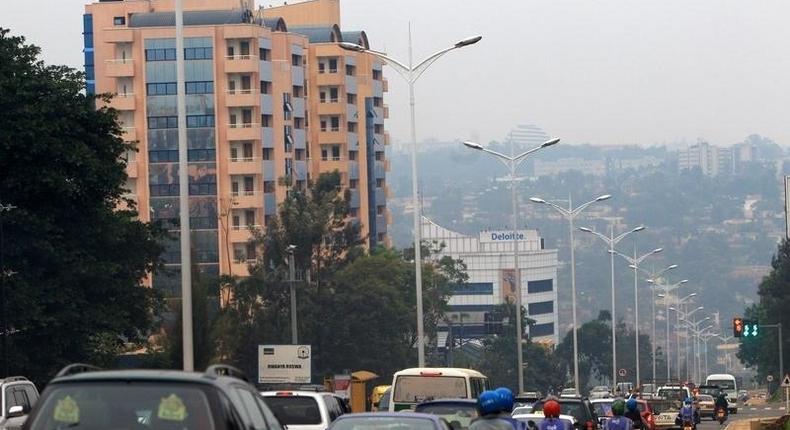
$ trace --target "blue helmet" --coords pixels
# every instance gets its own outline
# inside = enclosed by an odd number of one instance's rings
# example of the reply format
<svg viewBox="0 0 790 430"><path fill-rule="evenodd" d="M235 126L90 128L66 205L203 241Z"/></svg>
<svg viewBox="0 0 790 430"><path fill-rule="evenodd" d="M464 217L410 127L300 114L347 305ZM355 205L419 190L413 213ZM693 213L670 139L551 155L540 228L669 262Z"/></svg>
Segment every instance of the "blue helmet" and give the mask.
<svg viewBox="0 0 790 430"><path fill-rule="evenodd" d="M500 411L512 412L514 404L514 396L511 390L505 387L499 387L493 391L500 396Z"/></svg>
<svg viewBox="0 0 790 430"><path fill-rule="evenodd" d="M481 415L486 415L499 412L501 409L500 405L501 405L500 395L494 391L489 390L482 392L478 398L477 405Z"/></svg>
<svg viewBox="0 0 790 430"><path fill-rule="evenodd" d="M693 402L691 397L687 397L686 399L685 397L684 404L687 405L691 405Z"/></svg>
<svg viewBox="0 0 790 430"><path fill-rule="evenodd" d="M629 398L626 402L626 406L628 410L632 412L636 411L638 407L638 403L636 399L632 398Z"/></svg>

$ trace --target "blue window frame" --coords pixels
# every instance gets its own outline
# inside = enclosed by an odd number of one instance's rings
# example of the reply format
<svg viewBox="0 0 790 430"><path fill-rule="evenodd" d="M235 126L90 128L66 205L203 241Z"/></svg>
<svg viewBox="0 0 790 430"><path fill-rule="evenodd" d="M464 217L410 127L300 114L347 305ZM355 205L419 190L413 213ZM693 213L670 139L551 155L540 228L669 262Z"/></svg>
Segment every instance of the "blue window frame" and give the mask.
<svg viewBox="0 0 790 430"><path fill-rule="evenodd" d="M148 129L166 129L177 128L178 126L177 116L161 116L157 117L148 117ZM215 125L215 119L214 115L187 115L187 128L213 128Z"/></svg>
<svg viewBox="0 0 790 430"><path fill-rule="evenodd" d="M549 314L553 313L554 309L554 305L553 301L545 301L547 302L530 303L528 306L528 315L538 315Z"/></svg>
<svg viewBox="0 0 790 430"><path fill-rule="evenodd" d="M452 284L451 289L451 293L454 295L493 295L493 283L477 282L479 283Z"/></svg>
<svg viewBox="0 0 790 430"><path fill-rule="evenodd" d="M547 292L553 291L553 280L549 279L547 280L529 281L527 289L529 294Z"/></svg>
<svg viewBox="0 0 790 430"><path fill-rule="evenodd" d="M149 163L173 163L178 162L179 158L178 154L178 150L154 150L148 152L149 156ZM216 153L214 149L188 149L188 161L192 162L207 161L216 161Z"/></svg>
<svg viewBox="0 0 790 430"><path fill-rule="evenodd" d="M176 57L176 48L160 48L158 49L145 49L145 57L146 61L175 61Z"/></svg>
<svg viewBox="0 0 790 430"><path fill-rule="evenodd" d="M531 337L550 336L554 334L554 323L546 323L544 324L537 324L530 326L529 333Z"/></svg>
<svg viewBox="0 0 790 430"><path fill-rule="evenodd" d="M185 60L198 60L213 59L213 52L211 47L200 47L196 48L184 48L184 56Z"/></svg>

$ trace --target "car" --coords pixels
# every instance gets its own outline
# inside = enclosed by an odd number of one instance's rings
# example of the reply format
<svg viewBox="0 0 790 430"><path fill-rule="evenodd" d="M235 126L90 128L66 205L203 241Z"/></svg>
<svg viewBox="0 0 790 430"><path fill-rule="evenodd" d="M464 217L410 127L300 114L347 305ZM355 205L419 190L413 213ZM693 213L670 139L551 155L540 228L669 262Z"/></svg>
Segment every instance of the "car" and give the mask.
<svg viewBox="0 0 790 430"><path fill-rule="evenodd" d="M531 413L529 414L523 414L513 415L513 418L517 420L526 424L528 430L538 430L542 421L546 418L542 413ZM566 423L566 430L571 430L575 428L577 421L573 416L569 415L561 414L559 418Z"/></svg>
<svg viewBox="0 0 790 430"><path fill-rule="evenodd" d="M519 415L530 414L534 411L532 405L528 405L526 406L519 406L514 408L512 412L512 416Z"/></svg>
<svg viewBox="0 0 790 430"><path fill-rule="evenodd" d="M377 410L378 411L388 411L389 409L389 405L391 397L391 387L386 389L386 390L382 395L379 400L379 404Z"/></svg>
<svg viewBox="0 0 790 430"><path fill-rule="evenodd" d="M607 398L612 397L610 390L607 386L596 386L590 391L589 398L591 400L596 399Z"/></svg>
<svg viewBox="0 0 790 430"><path fill-rule="evenodd" d="M572 397L577 396L579 395L575 388L566 388L561 391L560 396L561 397Z"/></svg>
<svg viewBox="0 0 790 430"><path fill-rule="evenodd" d="M286 425L288 430L326 430L335 419L345 414L346 410L343 399L333 393L325 392L280 390L282 391L266 391L260 393L264 401L270 408L281 424Z"/></svg>
<svg viewBox="0 0 790 430"><path fill-rule="evenodd" d="M414 430L451 430L450 425L439 416L428 414L412 412L368 412L349 414L340 417L332 423L328 430L349 430L372 429L393 429L398 428Z"/></svg>
<svg viewBox="0 0 790 430"><path fill-rule="evenodd" d="M421 413L425 413L438 416L447 421L451 426L453 430L466 430L469 426L479 415L477 404L477 400L471 399L440 399L421 403L415 407L415 412Z"/></svg>
<svg viewBox="0 0 790 430"><path fill-rule="evenodd" d="M710 418L715 420L715 400L712 395L706 394L698 394L695 398L695 402L697 406L699 412L700 418Z"/></svg>
<svg viewBox="0 0 790 430"><path fill-rule="evenodd" d="M542 398L541 392L532 391L534 392L525 392L519 395L514 397L514 405L517 407L528 406L532 406L536 402Z"/></svg>
<svg viewBox="0 0 790 430"><path fill-rule="evenodd" d="M562 397L556 400L560 403L561 409L561 413L573 416L579 424L581 424L585 430L597 430L599 426L598 418L596 414L593 406L588 399L578 396L574 397ZM541 400L533 405L533 413L542 413L543 407L545 400Z"/></svg>
<svg viewBox="0 0 790 430"><path fill-rule="evenodd" d="M599 422L603 428L605 425L605 421L609 419L612 415L611 406L615 399L596 399L590 401L593 406L596 414L599 418ZM640 413L648 427L648 430L655 430L655 421L652 408L646 400L641 399L637 399L637 405Z"/></svg>
<svg viewBox="0 0 790 430"><path fill-rule="evenodd" d="M62 369L48 385L23 426L24 430L46 430L58 428L109 429L129 429L138 428L165 429L238 430L254 428L265 428L269 430L283 430L283 427L243 373L229 365L212 365L203 373L168 370L103 370L85 364L75 364Z"/></svg>
<svg viewBox="0 0 790 430"><path fill-rule="evenodd" d="M36 403L39 397L39 393L35 385L25 377L19 376L6 377L0 380L0 390L2 390L2 410L0 410L0 429L7 430L15 430L21 428L32 408Z"/></svg>

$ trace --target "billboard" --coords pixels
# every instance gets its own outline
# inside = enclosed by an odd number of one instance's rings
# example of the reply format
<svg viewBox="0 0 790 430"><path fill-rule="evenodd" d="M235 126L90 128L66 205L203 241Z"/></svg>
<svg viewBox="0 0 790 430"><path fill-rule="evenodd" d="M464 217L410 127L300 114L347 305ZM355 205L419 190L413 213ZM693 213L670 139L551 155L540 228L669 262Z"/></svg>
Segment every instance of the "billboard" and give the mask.
<svg viewBox="0 0 790 430"><path fill-rule="evenodd" d="M259 375L258 382L264 384L293 383L300 383L307 384L311 382L311 349L310 345L259 345L258 358Z"/></svg>
<svg viewBox="0 0 790 430"><path fill-rule="evenodd" d="M500 269L500 283L502 303L516 303L517 281L515 269Z"/></svg>

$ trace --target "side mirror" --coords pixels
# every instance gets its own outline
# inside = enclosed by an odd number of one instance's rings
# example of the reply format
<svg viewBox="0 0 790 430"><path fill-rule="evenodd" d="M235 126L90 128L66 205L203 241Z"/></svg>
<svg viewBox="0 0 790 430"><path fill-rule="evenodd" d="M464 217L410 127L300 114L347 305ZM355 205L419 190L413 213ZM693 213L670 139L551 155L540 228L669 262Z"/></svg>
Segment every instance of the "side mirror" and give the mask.
<svg viewBox="0 0 790 430"><path fill-rule="evenodd" d="M24 415L24 410L23 406L19 405L15 406L13 406L9 409L7 414L7 418L11 418L20 417Z"/></svg>

